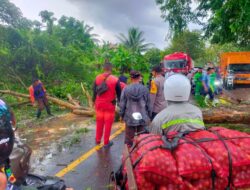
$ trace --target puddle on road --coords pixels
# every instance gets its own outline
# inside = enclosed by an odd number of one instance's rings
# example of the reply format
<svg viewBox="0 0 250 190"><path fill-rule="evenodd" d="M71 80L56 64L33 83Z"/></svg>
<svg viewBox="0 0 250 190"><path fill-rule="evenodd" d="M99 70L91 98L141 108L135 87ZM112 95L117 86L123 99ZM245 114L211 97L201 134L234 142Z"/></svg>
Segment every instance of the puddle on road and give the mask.
<svg viewBox="0 0 250 190"><path fill-rule="evenodd" d="M80 135L93 129L93 118L85 117L72 114L68 114L53 118L46 122L46 121L42 124L37 125L35 124L18 130L17 134L23 142L27 144L31 147L32 151L31 164L31 172L39 168L34 168L38 166L43 162L45 162L41 165L46 165L46 162L60 152L64 151L67 147L64 147L63 140L68 138L74 131L80 131ZM88 130L82 130L86 128ZM39 169L42 170L42 167Z"/></svg>

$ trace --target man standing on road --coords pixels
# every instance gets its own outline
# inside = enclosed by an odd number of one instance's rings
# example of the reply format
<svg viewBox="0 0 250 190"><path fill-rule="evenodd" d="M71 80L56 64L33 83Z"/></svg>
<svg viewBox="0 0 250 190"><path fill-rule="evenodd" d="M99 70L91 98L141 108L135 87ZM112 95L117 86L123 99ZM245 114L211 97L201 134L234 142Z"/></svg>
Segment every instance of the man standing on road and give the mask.
<svg viewBox="0 0 250 190"><path fill-rule="evenodd" d="M95 102L96 120L96 144L100 144L103 134L103 129L104 131L104 147L107 148L113 145L113 142L109 140L110 135L113 122L114 122L115 115L116 97L117 96L118 101L120 100L121 90L120 82L119 82L118 78L112 75L112 64L108 62L106 63L105 63L103 68L105 72L97 76L94 83L93 92L93 101Z"/></svg>
<svg viewBox="0 0 250 190"><path fill-rule="evenodd" d="M205 98L205 102L208 106L208 100L210 100L213 104L215 103L214 100L214 81L215 79L214 68L209 67L207 70L207 73L203 73L202 81L203 89L204 87L204 92L206 96Z"/></svg>
<svg viewBox="0 0 250 190"><path fill-rule="evenodd" d="M131 71L130 73L131 83L130 85L126 86L122 93L120 104L120 115L125 122L126 123L125 136L125 142L128 146L132 146L135 133L138 132L145 130L145 126L149 123L151 111L150 110L150 103L149 92L147 88L148 87L146 87L140 83L141 78L141 74L139 72L135 71ZM133 115L135 113L139 113L141 114L141 118L137 120L135 119Z"/></svg>
<svg viewBox="0 0 250 190"><path fill-rule="evenodd" d="M36 113L37 118L40 118L42 111L44 108L45 106L48 115L53 116L51 113L47 97L46 92L46 90L43 84L40 80L36 79L33 81L33 85L29 88L30 96L31 101L35 101L34 100L34 98L37 102L38 106L37 115ZM31 102L33 103L35 102Z"/></svg>
<svg viewBox="0 0 250 190"><path fill-rule="evenodd" d="M167 104L167 103L164 97L164 91L163 93L164 87L165 76L164 78L162 75L162 70L161 66L154 66L152 70L152 76L155 78L151 81L150 90L150 102L152 111L152 115L151 120L153 120L155 116L165 108L166 108Z"/></svg>
<svg viewBox="0 0 250 190"><path fill-rule="evenodd" d="M194 75L193 82L194 80L195 88L195 96L197 96L201 95L202 89L203 88L202 83L202 68L200 67L199 66L198 70Z"/></svg>

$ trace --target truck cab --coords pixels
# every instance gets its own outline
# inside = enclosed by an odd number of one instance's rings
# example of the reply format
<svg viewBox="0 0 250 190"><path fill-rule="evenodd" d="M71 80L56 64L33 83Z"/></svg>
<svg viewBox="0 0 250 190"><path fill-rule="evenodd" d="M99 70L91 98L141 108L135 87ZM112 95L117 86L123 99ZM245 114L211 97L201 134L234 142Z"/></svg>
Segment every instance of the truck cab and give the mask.
<svg viewBox="0 0 250 190"><path fill-rule="evenodd" d="M182 52L176 52L172 54L170 54L165 56L163 61L162 64L164 72L167 73L173 72L176 73L182 73L186 75L188 74L188 72L192 70L193 66L191 57L187 54Z"/></svg>
<svg viewBox="0 0 250 190"><path fill-rule="evenodd" d="M232 77L233 79L232 85L234 86L236 84L250 84L250 52L229 52L225 53L222 53L220 56L220 64L221 74L225 85L227 88L228 80L232 81Z"/></svg>

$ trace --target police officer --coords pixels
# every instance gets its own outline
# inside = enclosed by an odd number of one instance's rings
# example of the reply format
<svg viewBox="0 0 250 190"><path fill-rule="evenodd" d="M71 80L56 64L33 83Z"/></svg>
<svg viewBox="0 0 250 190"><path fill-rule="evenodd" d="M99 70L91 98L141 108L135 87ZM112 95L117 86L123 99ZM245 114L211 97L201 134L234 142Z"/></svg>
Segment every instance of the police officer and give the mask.
<svg viewBox="0 0 250 190"><path fill-rule="evenodd" d="M154 68L153 66L152 72L153 80L151 81L150 90L150 103L152 111L152 115L151 120L153 120L155 116L165 108L166 108L167 104L167 103L164 97L164 93L163 91L164 87L165 77L162 76L162 70L161 66L155 66Z"/></svg>
<svg viewBox="0 0 250 190"><path fill-rule="evenodd" d="M151 125L150 129L151 133L160 134L164 133L165 134L171 131L183 132L190 131L194 131L200 129L205 129L201 110L197 107L189 103L188 103L190 95L191 87L190 81L187 78L187 77L181 74L174 74L166 79L164 86L164 94L165 98L168 102L168 107L161 111L154 119Z"/></svg>

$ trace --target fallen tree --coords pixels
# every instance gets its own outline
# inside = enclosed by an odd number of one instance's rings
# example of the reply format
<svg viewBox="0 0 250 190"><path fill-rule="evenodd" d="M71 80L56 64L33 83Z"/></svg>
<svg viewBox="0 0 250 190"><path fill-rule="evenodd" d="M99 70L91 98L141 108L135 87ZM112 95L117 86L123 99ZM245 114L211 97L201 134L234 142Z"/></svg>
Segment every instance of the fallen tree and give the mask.
<svg viewBox="0 0 250 190"><path fill-rule="evenodd" d="M234 124L232 123L238 124L236 123L249 124L250 122L250 109L237 109L237 108L236 104L234 107L228 108L222 108L202 110L203 114L204 121L206 124L210 124L217 123L217 124L221 123L225 123ZM95 112L94 112L93 108L80 106L78 105L73 105L73 104L57 98L49 96L47 96L49 100L53 103L71 110L73 114L89 116L94 116ZM0 90L0 93L4 94L8 94L13 96L25 98L29 98L29 94L24 94L8 90ZM91 101L89 105L93 104L91 103Z"/></svg>
<svg viewBox="0 0 250 190"><path fill-rule="evenodd" d="M91 108L93 108L94 102L93 104L92 98L88 91L84 86L82 82L81 85L81 86L83 93L86 97L88 102L88 106Z"/></svg>
<svg viewBox="0 0 250 190"><path fill-rule="evenodd" d="M48 100L55 104L59 105L60 106L64 107L73 111L73 110L77 110L78 109L84 111L84 110L87 111L92 111L92 109L91 108L87 108L82 106L78 106L77 104L77 106L63 100L61 100L57 98L51 96L47 96ZM25 98L30 98L28 94L25 94L12 91L8 90L0 90L0 93L4 94L8 94L13 96Z"/></svg>
<svg viewBox="0 0 250 190"><path fill-rule="evenodd" d="M221 123L238 124L236 123L249 124L250 122L250 111L248 110L241 111L237 110L233 110L230 108L217 108L219 109L205 110L203 111L203 115L204 123L210 124L217 123Z"/></svg>
<svg viewBox="0 0 250 190"><path fill-rule="evenodd" d="M71 94L67 94L67 99L68 97L69 102L77 107L80 107L80 102L72 98Z"/></svg>

